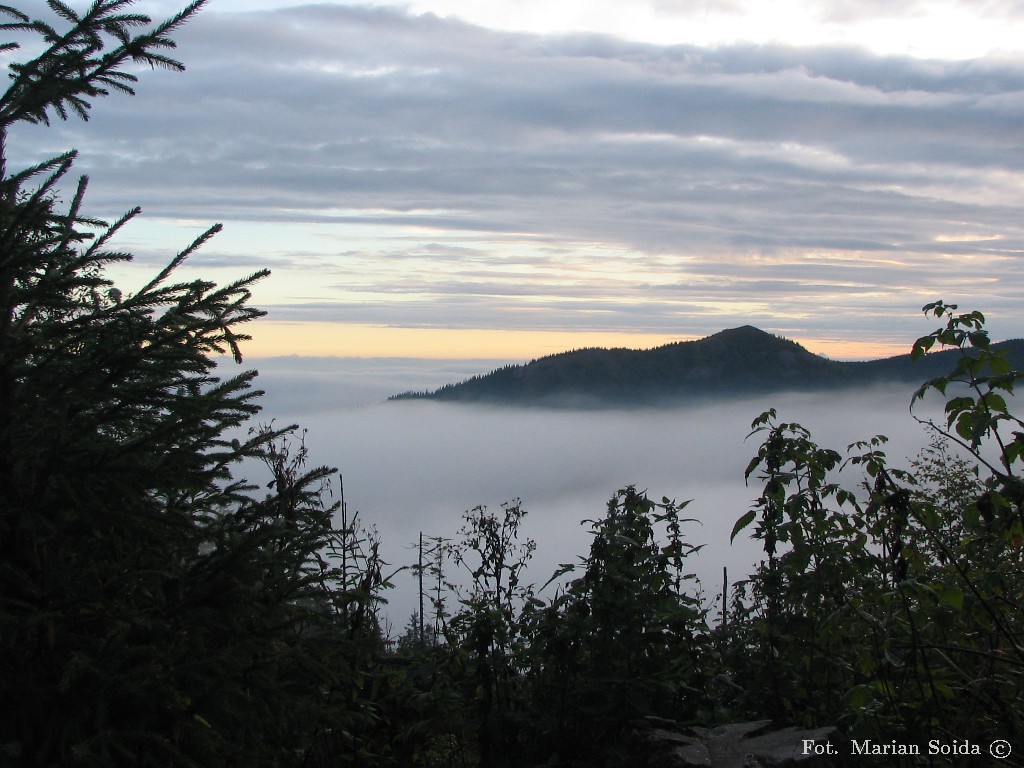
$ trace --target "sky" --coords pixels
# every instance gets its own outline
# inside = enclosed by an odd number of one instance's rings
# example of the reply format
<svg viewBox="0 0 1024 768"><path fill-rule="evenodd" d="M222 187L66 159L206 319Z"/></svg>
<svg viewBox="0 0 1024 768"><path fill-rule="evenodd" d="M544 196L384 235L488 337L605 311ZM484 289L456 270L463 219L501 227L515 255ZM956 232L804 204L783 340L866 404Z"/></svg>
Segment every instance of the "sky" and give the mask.
<svg viewBox="0 0 1024 768"><path fill-rule="evenodd" d="M287 0L214 0L176 36L186 72L141 71L137 96L100 99L91 120L20 127L7 140L12 165L33 162L73 147L81 152L76 168L90 177L87 212L112 219L138 204L145 211L118 239L137 259L114 273L121 286L137 286L215 221L226 227L181 273L227 282L267 266L272 271L252 299L269 314L250 328L249 358L281 354L523 360L582 346L648 347L748 324L798 340L813 351L845 359L900 353L935 326L919 309L938 298L987 313L994 338L1024 337L1024 223L1024 4L1007 0L935 0L900 3L876 0L640 0L626 4L609 0L433 0L305 5ZM135 7L163 19L183 3L141 0Z"/></svg>

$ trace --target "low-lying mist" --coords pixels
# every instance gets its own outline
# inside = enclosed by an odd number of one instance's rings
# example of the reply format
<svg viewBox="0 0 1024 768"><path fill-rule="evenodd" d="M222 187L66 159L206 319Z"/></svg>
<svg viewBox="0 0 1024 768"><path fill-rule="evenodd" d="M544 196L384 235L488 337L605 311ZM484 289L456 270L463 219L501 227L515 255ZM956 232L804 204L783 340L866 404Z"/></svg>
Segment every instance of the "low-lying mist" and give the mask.
<svg viewBox="0 0 1024 768"><path fill-rule="evenodd" d="M275 419L280 424L295 422L308 429L306 440L313 461L340 468L348 509L380 532L384 557L396 567L415 563L417 536L455 538L465 511L481 504L498 513L501 504L519 498L527 512L524 534L538 542L527 580L543 585L560 563L576 562L589 548L588 528L580 521L601 517L613 492L630 484L648 491L652 499L693 500L684 512L697 520L686 528L691 543L706 545L691 565L709 599L720 592L724 565L732 582L744 578L761 556L760 545L743 534L731 546L728 539L734 523L761 491L754 477L746 488L742 473L761 442L756 435L747 440L751 421L772 406L781 421L797 421L809 429L818 443L845 453L849 443L882 434L890 438L887 452L894 466L902 466L930 441L927 432L909 414L911 391L904 386L851 393L765 395L669 409L585 411L499 408L417 401L379 402L396 391L431 386L438 376L450 375L454 368L434 362L378 363L383 377L374 386L372 361L295 361L261 365L260 387L267 391L261 420ZM397 575L386 613L398 633L416 606L416 590L411 570ZM419 371L429 380L395 388L405 374L414 378ZM843 471L847 488L862 481L857 469ZM942 411L933 404L918 415Z"/></svg>

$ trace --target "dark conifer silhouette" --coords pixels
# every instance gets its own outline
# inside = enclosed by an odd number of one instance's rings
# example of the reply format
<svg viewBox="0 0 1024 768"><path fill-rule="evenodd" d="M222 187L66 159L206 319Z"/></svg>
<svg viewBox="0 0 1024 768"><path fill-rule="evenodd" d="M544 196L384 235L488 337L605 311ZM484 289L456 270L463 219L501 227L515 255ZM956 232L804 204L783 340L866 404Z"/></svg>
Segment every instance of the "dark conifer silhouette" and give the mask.
<svg viewBox="0 0 1024 768"><path fill-rule="evenodd" d="M304 469L306 451L285 430L243 426L258 411L252 371L220 378L216 358L227 353L240 363L244 324L264 314L248 305L251 288L267 272L261 271L222 287L203 280L174 282L174 270L219 230L217 225L201 234L142 289L125 294L107 277L106 267L132 257L111 247L111 239L140 212L136 208L109 225L84 214L87 179L81 177L67 201L60 198L76 157L73 150L23 170L8 168L6 140L11 126L24 121L45 130L52 120L86 119L99 97L132 94L139 64L181 71L171 36L204 6L199 0L160 25L131 10L130 0L100 0L80 14L57 0L48 0L53 22L36 19L12 7L0 7L7 36L32 39L35 58L10 65L10 84L0 100L0 356L0 694L7 712L0 720L0 763L30 765L273 765L296 760L331 728L354 733L365 717L360 697L351 693L354 671L375 646L373 611L380 570L373 550L361 550L357 532L333 530L328 468ZM270 484L264 497L231 470L245 459L263 461ZM341 574L328 558L332 546L360 567ZM17 41L0 46L17 54Z"/></svg>

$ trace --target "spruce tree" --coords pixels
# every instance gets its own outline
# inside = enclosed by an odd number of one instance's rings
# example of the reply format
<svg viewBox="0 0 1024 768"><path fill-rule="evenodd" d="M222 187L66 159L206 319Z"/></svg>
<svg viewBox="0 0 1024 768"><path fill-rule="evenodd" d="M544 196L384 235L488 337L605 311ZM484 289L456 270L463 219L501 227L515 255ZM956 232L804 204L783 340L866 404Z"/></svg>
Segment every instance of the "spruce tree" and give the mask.
<svg viewBox="0 0 1024 768"><path fill-rule="evenodd" d="M26 168L8 168L7 141L10 127L27 121L44 131L52 120L86 119L100 96L133 94L138 64L181 71L171 36L205 4L199 0L161 24L130 10L131 0L97 0L81 14L58 0L48 0L52 23L0 5L1 28L10 38L30 37L41 54L10 66L10 84L0 100L0 696L8 713L0 719L0 765L296 765L325 733L355 730L365 715L350 693L356 659L369 656L373 644L353 628L352 616L365 620L373 605L372 587L356 597L321 553L332 546L353 548L352 532L332 528L333 505L325 501L331 470L304 470L305 449L288 448L287 430L243 427L258 411L252 371L221 379L216 358L227 354L241 363L242 326L263 314L248 305L251 287L267 273L261 271L222 287L203 280L174 282L174 270L220 229L206 230L139 291L124 294L106 275L106 266L132 257L111 247L111 239L140 212L134 209L110 224L83 213L87 178L69 184L75 151ZM272 479L264 497L231 473L245 459L263 460ZM0 50L16 54L19 44L7 41Z"/></svg>

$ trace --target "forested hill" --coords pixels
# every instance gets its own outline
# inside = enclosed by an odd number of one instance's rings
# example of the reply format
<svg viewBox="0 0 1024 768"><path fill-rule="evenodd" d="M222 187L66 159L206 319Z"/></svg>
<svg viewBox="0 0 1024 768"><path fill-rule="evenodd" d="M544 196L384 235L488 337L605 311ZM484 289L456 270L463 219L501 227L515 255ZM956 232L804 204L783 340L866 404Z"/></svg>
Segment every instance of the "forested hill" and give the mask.
<svg viewBox="0 0 1024 768"><path fill-rule="evenodd" d="M429 392L409 392L394 396L392 400L421 398L448 401L585 407L607 405L662 405L701 399L726 394L837 389L900 381L917 384L953 370L959 350L932 353L915 362L908 355L863 362L833 361L810 352L801 345L748 325L723 331L700 340L675 343L648 350L588 348L544 357L522 365L512 365ZM993 344L994 349L1005 349L1016 370L1024 369L1024 339Z"/></svg>

